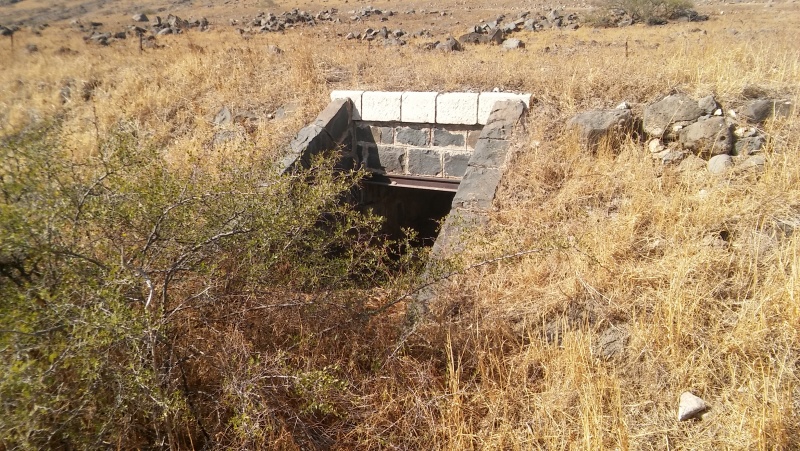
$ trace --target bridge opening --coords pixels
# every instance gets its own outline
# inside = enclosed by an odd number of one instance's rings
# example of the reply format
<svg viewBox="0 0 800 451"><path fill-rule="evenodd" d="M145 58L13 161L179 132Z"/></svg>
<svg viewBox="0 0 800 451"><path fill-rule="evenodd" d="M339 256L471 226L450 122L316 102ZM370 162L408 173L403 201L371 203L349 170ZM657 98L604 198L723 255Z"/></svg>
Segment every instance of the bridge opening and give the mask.
<svg viewBox="0 0 800 451"><path fill-rule="evenodd" d="M411 177L389 177L377 174L365 181L361 190L360 207L386 219L382 231L389 239L400 239L404 237L403 229L411 229L417 234L411 244L420 247L429 247L433 245L438 235L441 224L450 211L452 203L458 187L458 180L445 181Z"/></svg>

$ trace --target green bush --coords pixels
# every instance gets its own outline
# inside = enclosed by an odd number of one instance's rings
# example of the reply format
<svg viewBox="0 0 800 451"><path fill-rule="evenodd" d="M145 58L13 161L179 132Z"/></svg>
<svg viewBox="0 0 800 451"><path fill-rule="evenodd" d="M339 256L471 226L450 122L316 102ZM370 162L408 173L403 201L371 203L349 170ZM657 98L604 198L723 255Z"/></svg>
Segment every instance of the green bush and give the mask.
<svg viewBox="0 0 800 451"><path fill-rule="evenodd" d="M196 401L191 384L205 376L192 361L203 355L186 337L196 338L189 312L230 318L242 307L229 300L269 290L313 299L300 305L316 309L313 294L336 290L347 293L340 305L357 317L367 311L355 291L368 275L372 282L388 282L394 264L411 264L407 253L398 261L389 258L392 243L376 246L381 220L358 212L344 198L364 174L334 172L332 158L321 158L295 176L278 177L273 166L249 152L209 160L200 155L184 167L171 167L155 148L145 145L122 127L109 135L89 157L77 155L60 141L63 131L56 121L5 139L0 146L0 385L0 449L147 447L178 443L183 436L213 440L202 420L213 415L222 431L241 419L248 406ZM309 395L329 396L304 376L302 384L284 394L289 399L301 394L307 398L293 407L289 401L279 403L293 415L339 412L332 403ZM289 374L333 376L310 369L286 367ZM242 375L245 363L231 372ZM225 383L211 380L213 387Z"/></svg>

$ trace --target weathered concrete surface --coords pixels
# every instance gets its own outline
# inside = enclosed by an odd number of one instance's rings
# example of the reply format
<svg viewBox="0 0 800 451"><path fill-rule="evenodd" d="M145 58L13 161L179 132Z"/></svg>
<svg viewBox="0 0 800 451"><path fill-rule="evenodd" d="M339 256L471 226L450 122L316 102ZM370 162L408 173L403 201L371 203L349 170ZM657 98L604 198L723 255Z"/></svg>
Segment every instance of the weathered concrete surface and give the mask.
<svg viewBox="0 0 800 451"><path fill-rule="evenodd" d="M439 92L404 92L402 95L402 102L401 121L408 123L434 123L436 116L436 99Z"/></svg>
<svg viewBox="0 0 800 451"><path fill-rule="evenodd" d="M402 92L380 92L368 91L363 93L362 98L362 102L361 119L367 121L401 121L401 115Z"/></svg>
<svg viewBox="0 0 800 451"><path fill-rule="evenodd" d="M353 102L348 98L333 100L311 124L303 128L290 143L290 150L280 162L278 168L281 173L290 172L299 165L306 167L310 164L311 158L321 152L332 150L345 143L352 143L352 120ZM352 150L343 153L340 165L346 167L354 164L345 160L354 158Z"/></svg>

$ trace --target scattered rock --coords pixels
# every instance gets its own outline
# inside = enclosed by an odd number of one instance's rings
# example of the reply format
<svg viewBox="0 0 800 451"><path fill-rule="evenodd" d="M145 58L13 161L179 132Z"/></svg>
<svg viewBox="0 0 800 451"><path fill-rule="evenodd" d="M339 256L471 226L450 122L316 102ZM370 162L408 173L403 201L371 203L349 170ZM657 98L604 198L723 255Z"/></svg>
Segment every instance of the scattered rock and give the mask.
<svg viewBox="0 0 800 451"><path fill-rule="evenodd" d="M232 116L230 110L224 105L218 112L215 116L213 121L214 125L219 126L229 124L232 120Z"/></svg>
<svg viewBox="0 0 800 451"><path fill-rule="evenodd" d="M506 39L502 44L502 48L507 50L520 49L525 48L525 44L521 41L518 39L510 38L512 39Z"/></svg>
<svg viewBox="0 0 800 451"><path fill-rule="evenodd" d="M26 46L26 50L28 54L30 54L37 53L39 50L37 45L33 44L27 44Z"/></svg>
<svg viewBox="0 0 800 451"><path fill-rule="evenodd" d="M748 157L740 164L737 166L742 170L752 170L759 171L763 170L766 160L764 155L753 155Z"/></svg>
<svg viewBox="0 0 800 451"><path fill-rule="evenodd" d="M776 100L768 99L757 99L746 104L739 110L739 115L746 120L752 123L762 123L772 117L784 117L790 115L793 109L793 104L789 101Z"/></svg>
<svg viewBox="0 0 800 451"><path fill-rule="evenodd" d="M697 103L699 108L702 110L705 115L715 115L715 113L720 107L713 95L710 95L700 99Z"/></svg>
<svg viewBox="0 0 800 451"><path fill-rule="evenodd" d="M143 13L139 13L132 16L132 20L136 22L149 22L149 18L144 14Z"/></svg>
<svg viewBox="0 0 800 451"><path fill-rule="evenodd" d="M576 131L582 144L589 149L596 149L602 140L607 140L618 141L631 131L633 127L633 117L630 110L624 110L615 109L611 110L596 110L584 112L575 116L568 121L567 127Z"/></svg>
<svg viewBox="0 0 800 451"><path fill-rule="evenodd" d="M731 156L726 154L717 155L710 158L707 165L708 171L713 174L719 175L724 173L733 166L733 160Z"/></svg>
<svg viewBox="0 0 800 451"><path fill-rule="evenodd" d="M669 132L673 125L687 125L695 121L704 114L704 110L698 105L698 102L683 94L673 94L645 107L643 118L643 129L649 136L656 137L662 137Z"/></svg>
<svg viewBox="0 0 800 451"><path fill-rule="evenodd" d="M734 140L730 127L723 117L713 117L702 121L693 123L686 127L680 131L680 142L684 148L691 151L700 156L712 156L731 153Z"/></svg>
<svg viewBox="0 0 800 451"><path fill-rule="evenodd" d="M709 407L704 400L696 396L690 392L683 392L680 396L678 414L678 421L685 421L697 417L707 410Z"/></svg>
<svg viewBox="0 0 800 451"><path fill-rule="evenodd" d="M753 136L751 137L745 137L737 139L734 148L733 154L736 155L745 156L760 152L765 142L764 136Z"/></svg>
<svg viewBox="0 0 800 451"><path fill-rule="evenodd" d="M448 39L444 42L436 44L435 49L449 52L462 51L463 49L459 42L452 37L448 37Z"/></svg>

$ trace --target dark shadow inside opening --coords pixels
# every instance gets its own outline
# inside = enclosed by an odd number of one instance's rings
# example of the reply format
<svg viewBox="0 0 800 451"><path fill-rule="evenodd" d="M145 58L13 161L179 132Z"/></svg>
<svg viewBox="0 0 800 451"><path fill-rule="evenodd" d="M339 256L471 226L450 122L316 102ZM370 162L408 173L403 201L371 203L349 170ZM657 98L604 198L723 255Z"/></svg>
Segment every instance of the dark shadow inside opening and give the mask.
<svg viewBox="0 0 800 451"><path fill-rule="evenodd" d="M450 211L455 192L365 183L361 191L361 207L381 216L386 219L382 232L390 239L400 239L404 237L402 230L410 228L416 231L417 237L411 244L420 247L429 247L433 245L438 235L441 223Z"/></svg>

